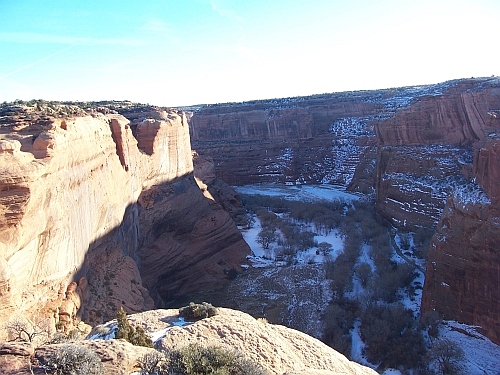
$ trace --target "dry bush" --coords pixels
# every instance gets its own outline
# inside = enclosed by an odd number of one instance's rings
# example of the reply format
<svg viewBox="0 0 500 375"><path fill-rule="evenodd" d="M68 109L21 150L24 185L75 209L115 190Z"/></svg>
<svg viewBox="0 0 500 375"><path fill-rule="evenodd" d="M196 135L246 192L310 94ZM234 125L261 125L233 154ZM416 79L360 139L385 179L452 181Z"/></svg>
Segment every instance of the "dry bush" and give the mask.
<svg viewBox="0 0 500 375"><path fill-rule="evenodd" d="M217 315L218 313L217 309L209 303L204 302L200 304L196 304L191 301L190 305L183 307L179 309L179 315L187 320L194 321L202 319L211 317Z"/></svg>
<svg viewBox="0 0 500 375"><path fill-rule="evenodd" d="M62 346L46 358L41 359L41 363L50 374L61 375L99 375L103 374L103 367L99 358L96 353L89 349L75 344L68 344Z"/></svg>

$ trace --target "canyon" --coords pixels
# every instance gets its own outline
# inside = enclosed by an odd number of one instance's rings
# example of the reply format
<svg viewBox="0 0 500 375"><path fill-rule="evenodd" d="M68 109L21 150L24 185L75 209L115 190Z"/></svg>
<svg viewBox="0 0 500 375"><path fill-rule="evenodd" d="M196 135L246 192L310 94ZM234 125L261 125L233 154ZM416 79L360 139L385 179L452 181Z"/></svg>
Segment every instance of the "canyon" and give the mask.
<svg viewBox="0 0 500 375"><path fill-rule="evenodd" d="M254 183L309 184L327 183L343 187L349 191L372 196L379 212L397 228L411 231L422 227L436 229L428 255L421 312L436 310L446 318L477 326L496 343L500 343L499 307L500 267L498 212L499 176L498 144L500 125L500 80L496 77L455 80L433 85L380 90L337 93L292 98L199 106L183 109L188 112L192 146L201 156L212 158L216 168L216 176L233 185L242 185Z"/></svg>
<svg viewBox="0 0 500 375"><path fill-rule="evenodd" d="M126 102L58 103L40 101L5 103L0 107L0 324L19 314L34 320L45 318L69 331L81 320L93 324L110 320L121 305L130 313L159 308L180 300L227 287L237 275L246 271L250 250L236 225L245 214L240 199L230 186L264 182L298 185L328 183L375 200L378 212L398 229L411 231L422 227L436 229L428 254L421 312L436 310L446 318L477 326L491 339L500 344L499 288L500 282L499 226L500 192L500 79L495 77L466 79L425 86L326 94L302 97L168 109Z"/></svg>

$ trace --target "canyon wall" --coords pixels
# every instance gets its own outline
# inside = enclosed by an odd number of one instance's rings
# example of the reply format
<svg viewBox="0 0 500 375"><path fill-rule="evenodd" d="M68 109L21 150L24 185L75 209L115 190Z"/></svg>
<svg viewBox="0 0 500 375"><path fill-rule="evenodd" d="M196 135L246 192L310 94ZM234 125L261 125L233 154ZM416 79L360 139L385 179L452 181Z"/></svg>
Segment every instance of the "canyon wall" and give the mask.
<svg viewBox="0 0 500 375"><path fill-rule="evenodd" d="M194 149L202 156L212 157L216 166L216 175L235 185L261 182L328 183L341 185L351 191L374 195L378 211L395 225L411 230L420 227L437 228L429 253L423 297L422 312L437 310L447 318L481 326L488 337L500 343L499 290L500 286L499 253L500 148L498 138L500 131L500 81L498 77L456 80L434 85L384 90L323 95L311 97L208 106L194 109L190 123Z"/></svg>
<svg viewBox="0 0 500 375"><path fill-rule="evenodd" d="M324 183L332 182L345 185L352 179L352 175L361 155L370 143L365 137L373 136L373 128L365 123L363 116L374 113L376 105L367 99L372 95L368 92L358 92L329 95L319 95L307 98L298 98L215 105L196 110L190 119L190 130L193 148L203 156L208 156L214 159L217 176L230 185L239 185L263 182ZM339 121L332 130L332 124L335 120Z"/></svg>
<svg viewBox="0 0 500 375"><path fill-rule="evenodd" d="M496 139L480 141L475 153L474 166L475 183L468 183L461 186L449 197L443 214L439 222L429 250L426 266L426 276L421 309L423 313L436 310L446 319L451 319L477 326L479 330L496 343L500 344L500 203L499 195L500 151L500 141Z"/></svg>
<svg viewBox="0 0 500 375"><path fill-rule="evenodd" d="M216 175L229 184L238 185L264 182L293 183L328 183L342 186L352 191L363 193L375 193L378 209L396 225L411 228L419 226L435 227L442 213L448 196L452 190L472 177L473 145L499 126L499 120L490 112L499 108L499 78L482 78L451 81L434 85L393 89L339 93L275 100L222 104L192 108L190 127L193 148L201 155L213 158L216 168Z"/></svg>
<svg viewBox="0 0 500 375"><path fill-rule="evenodd" d="M74 106L59 106L56 110L19 105L2 108L0 143L0 318L2 322L24 311L35 320L44 316L68 325L79 318L95 323L112 317L120 305L132 312L160 306L185 294L224 285L230 270L240 271L249 249L229 215L212 199L203 194L195 181L187 120L182 112L174 110L158 110L130 116L130 120L114 111L83 110Z"/></svg>

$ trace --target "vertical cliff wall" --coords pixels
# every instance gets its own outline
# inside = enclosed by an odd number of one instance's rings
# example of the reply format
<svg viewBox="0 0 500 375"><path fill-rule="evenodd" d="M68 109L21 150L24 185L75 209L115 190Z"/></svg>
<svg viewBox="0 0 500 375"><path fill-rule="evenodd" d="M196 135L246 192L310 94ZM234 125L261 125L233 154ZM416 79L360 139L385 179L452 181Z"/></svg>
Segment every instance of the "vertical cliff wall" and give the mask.
<svg viewBox="0 0 500 375"><path fill-rule="evenodd" d="M490 115L492 109L500 108L500 85L498 79L471 79L451 82L441 88L441 92L419 97L418 101L395 112L394 115L375 124L378 146L377 176L376 180L377 208L397 225L432 227L436 225L443 211L447 198L454 189L464 184L473 177L473 156L476 143L487 138L489 133L500 127L500 120Z"/></svg>
<svg viewBox="0 0 500 375"><path fill-rule="evenodd" d="M188 127L184 113L175 111L159 111L153 116L135 117L132 122L118 114L87 113L74 108L75 115L60 118L39 113L35 108L22 107L3 110L0 140L0 317L3 321L16 312L40 312L69 323L78 315L90 321L109 319L121 304L131 312L153 307L153 298L160 307L167 299L225 282L227 270L244 263L248 248L231 219L217 203L204 197L194 179Z"/></svg>
<svg viewBox="0 0 500 375"><path fill-rule="evenodd" d="M500 168L500 141L492 139L481 141L476 149L474 164L475 180L479 185L473 182L465 184L456 189L448 199L444 212L439 222L429 250L426 268L426 276L421 308L423 312L436 310L446 318L477 326L481 331L495 342L500 344L500 202L498 189Z"/></svg>

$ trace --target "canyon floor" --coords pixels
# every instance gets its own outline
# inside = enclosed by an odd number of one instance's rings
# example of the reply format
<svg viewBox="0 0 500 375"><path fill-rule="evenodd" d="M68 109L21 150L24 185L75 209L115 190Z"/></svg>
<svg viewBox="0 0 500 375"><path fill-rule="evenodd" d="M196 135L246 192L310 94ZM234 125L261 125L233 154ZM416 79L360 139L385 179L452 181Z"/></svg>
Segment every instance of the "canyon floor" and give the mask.
<svg viewBox="0 0 500 375"><path fill-rule="evenodd" d="M264 316L271 321L286 325L298 329L320 339L325 322L322 316L333 297L329 285L329 281L325 276L324 263L339 256L343 251L343 239L339 232L335 229L326 233L316 234L314 239L316 243L326 242L332 245L331 251L327 256L317 253L318 247L313 247L296 253L293 260L286 262L276 257L280 246L275 242L270 244L267 250L258 242L258 233L262 229L259 218L254 215L254 222L251 228L239 228L253 252L251 259L253 268L232 283L229 292L233 297L234 306L255 316ZM478 332L477 327L465 325L455 321L444 321L439 330L439 338L446 338L458 344L465 354L463 365L464 373L474 375L495 373L500 366L500 347ZM342 188L329 185L287 186L279 184L255 184L236 187L237 192L244 195L259 195L276 197L305 202L332 201L339 200L347 203L367 198L346 192ZM392 260L399 263L412 262L418 269L413 281L414 291L412 295L400 293L400 301L404 306L412 311L415 317L419 317L424 275L419 269L426 263L413 252L414 244L412 232L398 232L394 227L391 232L394 238ZM350 331L352 343L349 358L372 368L377 368L375 364L369 362L363 352L364 345L357 326ZM354 299L362 298L365 289L354 276L354 284L349 297ZM365 261L372 262L366 245L359 258ZM399 370L389 369L382 373L389 375L401 374ZM409 242L409 249L400 251L404 241Z"/></svg>

